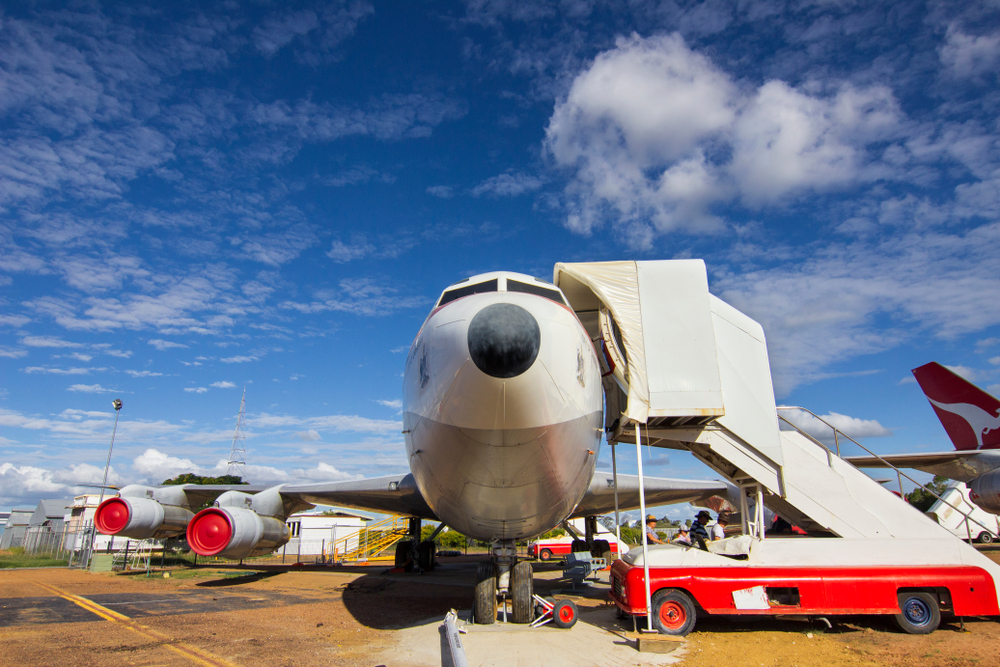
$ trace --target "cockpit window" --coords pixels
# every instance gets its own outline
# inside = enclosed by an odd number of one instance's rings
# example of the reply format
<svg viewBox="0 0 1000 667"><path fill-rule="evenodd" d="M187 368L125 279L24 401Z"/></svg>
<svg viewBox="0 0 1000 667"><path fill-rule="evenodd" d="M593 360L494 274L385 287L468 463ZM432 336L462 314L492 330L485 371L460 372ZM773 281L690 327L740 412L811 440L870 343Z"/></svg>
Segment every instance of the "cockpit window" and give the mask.
<svg viewBox="0 0 1000 667"><path fill-rule="evenodd" d="M519 292L537 295L551 300L561 304L566 305L564 299L559 291L538 285L530 284L507 279L507 292Z"/></svg>
<svg viewBox="0 0 1000 667"><path fill-rule="evenodd" d="M496 292L498 289L498 279L493 279L484 282L449 290L444 292L438 304L439 307L458 299L469 295L488 292Z"/></svg>

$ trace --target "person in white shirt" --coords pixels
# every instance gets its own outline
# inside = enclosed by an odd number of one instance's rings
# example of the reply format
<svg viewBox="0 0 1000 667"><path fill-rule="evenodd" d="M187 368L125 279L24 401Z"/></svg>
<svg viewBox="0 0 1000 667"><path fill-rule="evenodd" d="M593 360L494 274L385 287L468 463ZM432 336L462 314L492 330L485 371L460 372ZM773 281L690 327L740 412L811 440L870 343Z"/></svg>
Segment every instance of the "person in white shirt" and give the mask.
<svg viewBox="0 0 1000 667"><path fill-rule="evenodd" d="M727 514L720 513L717 518L717 523L710 527L712 541L717 541L725 538L725 527L729 522L729 518Z"/></svg>

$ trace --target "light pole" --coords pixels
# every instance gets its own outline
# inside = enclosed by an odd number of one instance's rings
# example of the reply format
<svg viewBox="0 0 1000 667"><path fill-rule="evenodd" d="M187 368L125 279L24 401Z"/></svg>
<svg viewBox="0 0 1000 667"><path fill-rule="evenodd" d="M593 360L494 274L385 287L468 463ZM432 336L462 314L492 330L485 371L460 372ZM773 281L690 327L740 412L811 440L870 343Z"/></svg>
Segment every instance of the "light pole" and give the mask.
<svg viewBox="0 0 1000 667"><path fill-rule="evenodd" d="M119 415L123 404L121 400L116 398L112 403L115 410L115 420L112 437L107 458L98 506L99 507L103 503L105 490L106 489L110 463ZM96 509L94 519L92 524L90 550L90 556L92 557L96 540Z"/></svg>

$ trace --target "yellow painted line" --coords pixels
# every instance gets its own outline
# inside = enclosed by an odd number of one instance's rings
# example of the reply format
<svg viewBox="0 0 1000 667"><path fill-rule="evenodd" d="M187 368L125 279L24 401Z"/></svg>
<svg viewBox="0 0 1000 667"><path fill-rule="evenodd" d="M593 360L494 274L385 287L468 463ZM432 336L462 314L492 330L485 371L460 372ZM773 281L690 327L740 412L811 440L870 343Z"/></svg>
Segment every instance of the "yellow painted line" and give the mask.
<svg viewBox="0 0 1000 667"><path fill-rule="evenodd" d="M187 658L192 661L205 667L239 667L235 664L184 642L177 641L167 635L143 625L120 613L100 605L93 601L86 598L68 593L48 584L33 582L39 586L57 596L67 600L108 621L119 624L128 629L148 639L163 642L164 647Z"/></svg>

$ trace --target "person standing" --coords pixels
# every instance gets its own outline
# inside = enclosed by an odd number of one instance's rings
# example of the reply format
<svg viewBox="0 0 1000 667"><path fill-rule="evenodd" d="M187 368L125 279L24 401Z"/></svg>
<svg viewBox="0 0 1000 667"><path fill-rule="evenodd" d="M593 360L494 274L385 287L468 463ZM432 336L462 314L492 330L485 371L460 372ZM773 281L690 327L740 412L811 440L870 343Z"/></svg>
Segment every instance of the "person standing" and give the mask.
<svg viewBox="0 0 1000 667"><path fill-rule="evenodd" d="M652 515L648 515L646 518L646 526L645 530L647 538L647 542L651 544L664 544L663 540L659 539L658 535L656 534L655 529L657 522L656 518Z"/></svg>

